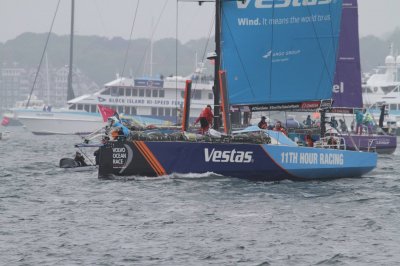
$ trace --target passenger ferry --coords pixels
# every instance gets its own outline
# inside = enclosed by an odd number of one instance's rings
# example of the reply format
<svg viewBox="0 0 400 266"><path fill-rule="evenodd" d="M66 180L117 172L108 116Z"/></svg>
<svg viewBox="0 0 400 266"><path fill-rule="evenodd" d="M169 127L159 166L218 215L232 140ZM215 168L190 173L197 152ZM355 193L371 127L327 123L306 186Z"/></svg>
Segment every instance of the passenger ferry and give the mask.
<svg viewBox="0 0 400 266"><path fill-rule="evenodd" d="M174 76L163 78L153 78L149 77L135 78L126 78L117 76L116 80L106 83L103 89L91 95L84 95L73 99L68 102L68 108L48 110L44 111L20 110L16 110L18 118L25 127L35 134L85 134L90 133L105 126L98 109L98 104L115 109L118 113L131 118L144 125L168 125L180 123L181 109L183 105L184 92L186 80L192 80L192 91L191 120L195 119L206 105L213 103L212 82L212 78L204 74L204 68L198 67L194 73L186 77L178 76Z"/></svg>

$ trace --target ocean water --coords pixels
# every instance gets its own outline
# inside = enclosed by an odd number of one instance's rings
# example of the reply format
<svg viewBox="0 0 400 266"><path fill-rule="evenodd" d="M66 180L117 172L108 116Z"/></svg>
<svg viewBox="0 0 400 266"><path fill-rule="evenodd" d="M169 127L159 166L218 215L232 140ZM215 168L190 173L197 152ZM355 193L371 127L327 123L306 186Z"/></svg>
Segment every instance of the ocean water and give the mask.
<svg viewBox="0 0 400 266"><path fill-rule="evenodd" d="M10 140L0 142L0 265L264 265L400 265L400 155L398 151L393 155L380 156L378 168L363 178L334 180L322 182L256 182L217 176L211 174L178 176L174 175L162 178L150 178L136 177L113 180L97 180L97 172L70 172L58 168L59 159L63 157L73 157L75 150L72 144L80 142L79 136L35 136L15 126Z"/></svg>

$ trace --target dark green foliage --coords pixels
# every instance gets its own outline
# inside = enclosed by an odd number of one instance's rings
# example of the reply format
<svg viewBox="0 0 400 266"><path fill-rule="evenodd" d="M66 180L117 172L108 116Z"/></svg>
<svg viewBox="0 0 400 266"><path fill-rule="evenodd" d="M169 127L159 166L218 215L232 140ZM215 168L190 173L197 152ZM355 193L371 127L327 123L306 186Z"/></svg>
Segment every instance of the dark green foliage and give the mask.
<svg viewBox="0 0 400 266"><path fill-rule="evenodd" d="M101 85L114 79L117 73L121 75L128 76L132 75L136 77L150 74L149 60L150 54L150 41L147 39L136 39L131 42L125 69L123 70L126 55L129 42L121 38L108 39L103 37L93 36L75 36L74 43L74 65L80 69L83 73L100 85ZM4 63L10 65L17 62L20 67L31 67L36 68L39 63L45 44L47 34L24 33L13 40L8 41L4 44L0 43L0 64ZM171 38L154 41L153 50L153 75L163 74L165 76L176 73L176 40ZM187 75L194 71L195 67L195 56L197 52L200 61L204 53L206 39L200 39L184 44L178 42L178 71L179 75ZM59 36L52 33L47 50L48 58L50 67L59 67L68 65L69 59L69 35ZM208 66L208 72L212 74L212 66ZM206 52L212 51L213 45Z"/></svg>
<svg viewBox="0 0 400 266"><path fill-rule="evenodd" d="M137 77L150 74L149 60L150 48L150 41L146 39L137 39L131 42L125 69L123 70L128 41L119 37L111 39L95 36L75 36L74 53L74 64L90 78L100 85L113 80L117 73L127 76L133 75ZM195 57L196 53L199 61L209 52L214 50L214 41L205 39L193 40L183 44L172 38L167 38L153 42L153 75L160 74L167 76L176 73L177 68L179 75L189 75L195 68ZM5 43L0 43L0 63L12 64L17 63L22 67L31 67L35 68L38 64L46 41L47 34L24 33L16 38ZM372 36L367 36L360 39L362 72L371 72L376 67L384 64L384 59L389 53L390 44L395 43L394 51L400 51L400 27L383 39ZM60 36L52 33L47 50L50 67L60 67L68 64L69 58L69 35ZM208 64L207 69L208 73L213 73L213 67ZM178 63L176 63L176 50L178 54Z"/></svg>

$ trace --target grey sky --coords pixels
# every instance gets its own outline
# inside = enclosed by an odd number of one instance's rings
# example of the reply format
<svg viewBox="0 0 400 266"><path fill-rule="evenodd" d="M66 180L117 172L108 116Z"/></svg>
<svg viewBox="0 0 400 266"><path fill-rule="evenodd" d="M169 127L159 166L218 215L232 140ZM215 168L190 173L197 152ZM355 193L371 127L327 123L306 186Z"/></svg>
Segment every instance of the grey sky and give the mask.
<svg viewBox="0 0 400 266"><path fill-rule="evenodd" d="M136 5L138 0L76 0L76 34L85 35L97 35L109 37L117 36L128 39ZM37 32L42 33L48 31L58 0L0 0L0 43L14 38L24 32ZM381 36L400 26L399 12L400 8L400 0L359 0L360 30L361 37L370 34ZM167 37L175 37L176 0L140 0L139 13L134 31L134 38L143 37L150 37L152 25L155 25L165 3L166 8L155 34L155 39ZM201 6L195 3L179 3L179 39L185 42L191 39L208 36L212 24L213 10L213 4L206 3ZM61 0L59 11L53 32L60 34L69 34L70 0Z"/></svg>

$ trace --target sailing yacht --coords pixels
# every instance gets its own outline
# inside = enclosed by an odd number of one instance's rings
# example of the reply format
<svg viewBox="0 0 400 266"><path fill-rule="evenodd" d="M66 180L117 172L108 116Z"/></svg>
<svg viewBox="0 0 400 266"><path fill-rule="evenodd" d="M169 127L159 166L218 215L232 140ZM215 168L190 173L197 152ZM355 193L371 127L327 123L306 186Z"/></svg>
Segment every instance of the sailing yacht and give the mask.
<svg viewBox="0 0 400 266"><path fill-rule="evenodd" d="M223 134L211 129L208 135L197 138L184 131L168 135L163 132L133 132L129 139L122 141L107 141L100 149L99 178L109 178L115 175L120 176L134 175L159 176L175 173L202 173L211 172L227 176L266 181L287 179L300 180L348 177L359 177L369 172L377 166L377 153L344 150L340 143L335 147L321 144L320 148L310 147L301 147L280 132L263 130L253 126L233 133L230 127L230 107L248 109L254 112L267 110L324 108L330 106L331 100L342 8L342 1L304 1L308 4L289 1L273 4L267 1L216 0L216 38L214 92L214 127L219 129L219 115L215 115L221 109L224 130ZM189 81L186 90L190 91Z"/></svg>
<svg viewBox="0 0 400 266"><path fill-rule="evenodd" d="M335 79L333 89L333 107L329 115L338 117L350 124L355 118L356 109L362 112L363 106L363 102L361 80L361 72L359 42L358 21L358 4L356 0L344 0L343 5L342 18L339 45L339 50L336 68ZM355 150L360 150L367 151L374 148L379 153L391 154L396 150L397 144L397 140L396 136L385 134L387 133L376 134L376 132L368 132L367 128L363 134L356 134L349 128L340 133L344 140L348 149ZM331 132L336 130L331 129Z"/></svg>

